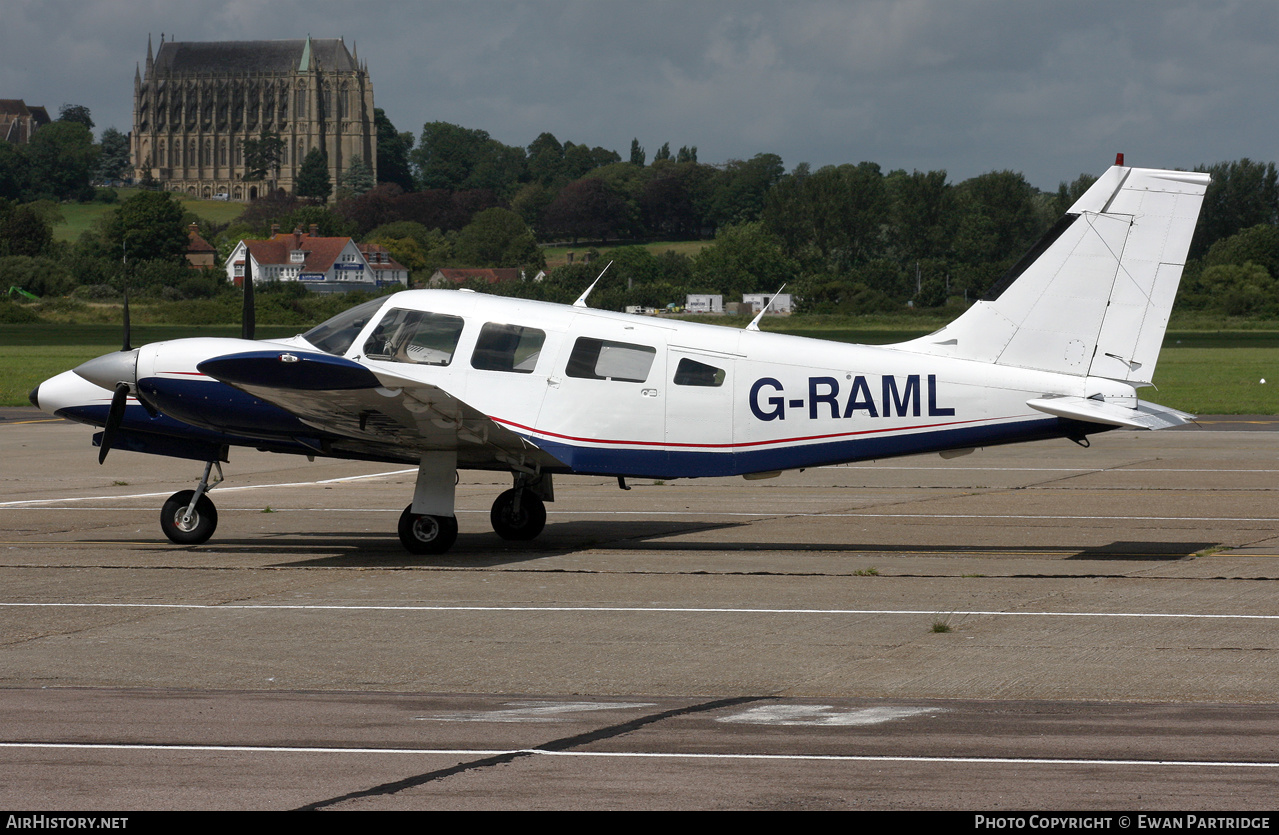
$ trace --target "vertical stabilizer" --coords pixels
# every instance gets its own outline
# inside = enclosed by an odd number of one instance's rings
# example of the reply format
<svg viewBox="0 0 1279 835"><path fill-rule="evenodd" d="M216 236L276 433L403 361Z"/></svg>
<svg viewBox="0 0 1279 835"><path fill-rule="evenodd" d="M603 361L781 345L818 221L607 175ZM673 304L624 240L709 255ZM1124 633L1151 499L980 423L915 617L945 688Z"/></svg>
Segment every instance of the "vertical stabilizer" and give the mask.
<svg viewBox="0 0 1279 835"><path fill-rule="evenodd" d="M1209 177L1201 173L1131 168L1117 165L1109 169L983 299L949 325L934 334L896 346L905 350L1081 376L1105 377L1138 386L1150 383Z"/></svg>

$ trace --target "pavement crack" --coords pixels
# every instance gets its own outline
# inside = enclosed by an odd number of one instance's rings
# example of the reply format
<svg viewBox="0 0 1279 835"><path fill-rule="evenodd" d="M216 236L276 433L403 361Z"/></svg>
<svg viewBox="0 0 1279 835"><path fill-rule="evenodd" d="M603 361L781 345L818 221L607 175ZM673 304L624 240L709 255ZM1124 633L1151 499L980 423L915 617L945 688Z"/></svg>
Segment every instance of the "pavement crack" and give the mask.
<svg viewBox="0 0 1279 835"><path fill-rule="evenodd" d="M300 806L296 811L313 811L331 807L350 800L388 795L467 772L502 765L543 752L561 752L629 733L649 725L680 716L716 710L774 698L770 696L752 696L720 699L685 707L663 711L592 731L551 741L533 748L505 753L460 763L449 768L433 771Z"/></svg>

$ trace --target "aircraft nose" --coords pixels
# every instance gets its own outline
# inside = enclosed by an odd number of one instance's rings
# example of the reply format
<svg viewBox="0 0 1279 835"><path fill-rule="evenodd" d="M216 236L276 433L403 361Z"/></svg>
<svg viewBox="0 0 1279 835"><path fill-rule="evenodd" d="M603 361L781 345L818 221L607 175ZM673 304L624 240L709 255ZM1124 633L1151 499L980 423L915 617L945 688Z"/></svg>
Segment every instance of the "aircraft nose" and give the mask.
<svg viewBox="0 0 1279 835"><path fill-rule="evenodd" d="M29 400L38 410L39 406L38 398L39 388L39 384L34 388L33 388L29 394Z"/></svg>
<svg viewBox="0 0 1279 835"><path fill-rule="evenodd" d="M80 377L105 389L113 390L120 381L136 385L137 377L136 370L139 348L128 351L119 351L97 357L74 368L73 372Z"/></svg>

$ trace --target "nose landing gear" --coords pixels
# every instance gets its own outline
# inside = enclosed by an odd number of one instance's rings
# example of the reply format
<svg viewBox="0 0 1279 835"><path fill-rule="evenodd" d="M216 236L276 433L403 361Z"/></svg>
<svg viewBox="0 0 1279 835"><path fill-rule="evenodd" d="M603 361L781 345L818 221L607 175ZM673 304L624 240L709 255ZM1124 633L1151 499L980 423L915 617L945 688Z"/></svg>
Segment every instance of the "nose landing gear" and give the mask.
<svg viewBox="0 0 1279 835"><path fill-rule="evenodd" d="M203 475L195 491L187 490L176 492L163 504L160 521L162 530L168 539L177 544L186 545L195 545L204 543L212 536L216 528L218 519L216 507L205 493L224 480L219 461L206 462ZM217 470L216 479L210 483L210 476L215 466Z"/></svg>

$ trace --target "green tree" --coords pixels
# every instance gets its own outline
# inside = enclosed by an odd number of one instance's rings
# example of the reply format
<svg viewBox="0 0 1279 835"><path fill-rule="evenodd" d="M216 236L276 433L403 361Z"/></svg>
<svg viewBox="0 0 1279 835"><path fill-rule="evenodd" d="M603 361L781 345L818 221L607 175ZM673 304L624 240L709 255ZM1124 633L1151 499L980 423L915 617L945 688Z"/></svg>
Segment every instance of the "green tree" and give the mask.
<svg viewBox="0 0 1279 835"><path fill-rule="evenodd" d="M350 161L347 170L340 175L338 187L339 193L342 197L358 196L365 193L375 186L373 172L360 156L353 156Z"/></svg>
<svg viewBox="0 0 1279 835"><path fill-rule="evenodd" d="M310 150L303 161L296 179L294 191L297 196L303 198L309 198L317 202L326 201L332 192L332 184L329 174L327 155L317 147Z"/></svg>
<svg viewBox="0 0 1279 835"><path fill-rule="evenodd" d="M953 186L949 184L946 170L924 172L892 171L884 180L890 204L890 224L888 234L888 244L893 257L902 265L912 267L917 261L944 257L949 252L954 231L956 204Z"/></svg>
<svg viewBox="0 0 1279 835"><path fill-rule="evenodd" d="M100 150L93 142L90 130L78 121L56 121L43 127L34 133L26 150L32 192L57 199L91 200L94 195L90 183L97 167Z"/></svg>
<svg viewBox="0 0 1279 835"><path fill-rule="evenodd" d="M518 215L508 209L492 208L477 214L472 221L458 233L454 249L456 260L470 267L519 267L524 266L540 268L545 267L545 258L530 229Z"/></svg>
<svg viewBox="0 0 1279 835"><path fill-rule="evenodd" d="M734 160L726 163L716 180L710 208L712 222L716 225L743 223L759 219L768 193L784 174L783 160L773 153L757 154L750 161Z"/></svg>
<svg viewBox="0 0 1279 835"><path fill-rule="evenodd" d="M1223 162L1204 168L1213 178L1205 194L1201 213L1191 245L1189 258L1200 258L1217 241L1259 224L1275 224L1279 218L1279 172L1274 163L1262 163L1243 158L1236 162Z"/></svg>
<svg viewBox="0 0 1279 835"><path fill-rule="evenodd" d="M629 160L630 164L643 167L646 161L646 156L644 148L640 145L637 138L633 138L631 145Z"/></svg>
<svg viewBox="0 0 1279 835"><path fill-rule="evenodd" d="M5 141L0 141L0 200L23 200L27 198L30 188L30 162L19 146Z"/></svg>
<svg viewBox="0 0 1279 835"><path fill-rule="evenodd" d="M406 191L411 191L414 187L413 177L409 159L409 155L414 143L414 138L411 132L397 132L394 126L381 108L374 108L374 120L377 137L377 183L394 183Z"/></svg>
<svg viewBox="0 0 1279 835"><path fill-rule="evenodd" d="M1260 224L1214 243L1202 260L1205 267L1224 265L1242 265L1249 262L1264 267L1271 276L1279 276L1279 227L1268 224Z"/></svg>
<svg viewBox="0 0 1279 835"><path fill-rule="evenodd" d="M276 178L283 151L283 141L277 133L263 131L258 139L249 139L244 141L244 158L246 171L242 178L246 181L261 181Z"/></svg>
<svg viewBox="0 0 1279 835"><path fill-rule="evenodd" d="M51 229L37 211L29 206L14 205L0 198L0 256L36 256L42 254L49 246L52 240Z"/></svg>
<svg viewBox="0 0 1279 835"><path fill-rule="evenodd" d="M102 132L99 144L100 148L100 157L96 175L99 179L108 180L124 179L128 174L130 163L130 154L128 138L114 127L110 127Z"/></svg>
<svg viewBox="0 0 1279 835"><path fill-rule="evenodd" d="M564 147L550 132L543 132L527 148L528 171L531 179L545 187L550 187L563 177L565 158Z"/></svg>
<svg viewBox="0 0 1279 835"><path fill-rule="evenodd" d="M82 124L86 129L90 131L94 128L95 124L91 117L89 108L83 105L72 104L64 103L59 110L59 121L68 122L72 122Z"/></svg>
<svg viewBox="0 0 1279 835"><path fill-rule="evenodd" d="M129 261L158 260L177 262L184 258L188 242L181 205L167 192L141 191L124 200L105 223L103 237L110 253L117 258L123 251L122 247L127 246Z"/></svg>
<svg viewBox="0 0 1279 835"><path fill-rule="evenodd" d="M699 290L721 293L728 297L739 298L742 293L771 292L797 276L799 264L787 255L779 239L765 230L762 223L754 222L722 227L717 233L714 243L700 251L693 259L692 270L693 286Z"/></svg>
<svg viewBox="0 0 1279 835"><path fill-rule="evenodd" d="M1040 210L1037 192L1019 172L999 171L980 175L963 182L956 189L958 201L958 221L954 245L956 258L967 265L990 265L997 273L1016 262L1045 230L1049 222ZM979 294L988 288L972 286L967 289Z"/></svg>
<svg viewBox="0 0 1279 835"><path fill-rule="evenodd" d="M768 193L762 214L766 228L778 236L791 256L798 257L810 246L820 261L819 268L840 273L879 255L882 248L881 231L889 218L889 203L883 179L876 163L827 167L807 176L790 175L784 178Z"/></svg>
<svg viewBox="0 0 1279 835"><path fill-rule="evenodd" d="M655 154L653 159L654 163L671 159L672 155L669 142L665 142L658 150Z"/></svg>
<svg viewBox="0 0 1279 835"><path fill-rule="evenodd" d="M1199 278L1211 301L1211 306L1230 315L1274 314L1279 311L1279 282L1275 281L1263 266L1249 262L1241 265L1222 265L1207 267Z"/></svg>
<svg viewBox="0 0 1279 835"><path fill-rule="evenodd" d="M490 189L505 196L513 192L524 175L526 166L524 149L505 145L491 138L487 132L443 122L432 122L424 125L418 146L410 155L418 167L421 188L426 189L444 189L452 191L475 189Z"/></svg>

